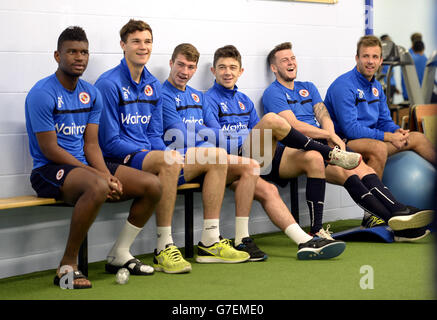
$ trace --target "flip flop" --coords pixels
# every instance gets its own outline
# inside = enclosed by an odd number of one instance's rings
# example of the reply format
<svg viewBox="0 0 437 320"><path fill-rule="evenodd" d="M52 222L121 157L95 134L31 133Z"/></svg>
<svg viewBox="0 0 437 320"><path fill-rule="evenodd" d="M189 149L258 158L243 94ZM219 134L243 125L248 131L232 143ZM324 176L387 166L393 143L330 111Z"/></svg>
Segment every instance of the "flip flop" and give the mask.
<svg viewBox="0 0 437 320"><path fill-rule="evenodd" d="M72 278L73 284L73 288L71 289L85 289L92 288L92 284L87 285L83 285L75 284L74 281L78 279L87 279L87 277L79 270L75 270L77 271L73 271L73 280ZM60 278L57 274L54 278L54 282L53 282L55 286L60 286L61 282L61 278L68 274L69 273L64 273Z"/></svg>
<svg viewBox="0 0 437 320"><path fill-rule="evenodd" d="M131 275L152 275L154 272L154 270L151 266L151 272L145 272L141 270L141 266L148 266L144 264L139 260L135 258L126 262L124 265L120 266L116 266L108 263L105 265L105 269L108 273L115 274L117 273L119 269L124 268L128 269Z"/></svg>

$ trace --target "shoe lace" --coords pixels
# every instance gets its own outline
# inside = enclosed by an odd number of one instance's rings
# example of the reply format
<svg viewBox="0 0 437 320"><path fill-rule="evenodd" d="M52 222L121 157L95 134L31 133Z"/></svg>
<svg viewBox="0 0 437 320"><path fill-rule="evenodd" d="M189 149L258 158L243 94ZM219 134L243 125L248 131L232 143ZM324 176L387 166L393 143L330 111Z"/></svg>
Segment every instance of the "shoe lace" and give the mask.
<svg viewBox="0 0 437 320"><path fill-rule="evenodd" d="M224 244L223 245L232 247L232 241L229 239L223 238L225 239L220 240L220 243Z"/></svg>
<svg viewBox="0 0 437 320"><path fill-rule="evenodd" d="M171 260L175 262L177 262L181 260L182 258L182 256L179 250L174 246L168 247L170 248L165 249L166 253L170 259Z"/></svg>
<svg viewBox="0 0 437 320"><path fill-rule="evenodd" d="M330 151L329 156L330 160L337 159L338 159L340 152L338 151L342 150L337 145L332 149L334 150Z"/></svg>
<svg viewBox="0 0 437 320"><path fill-rule="evenodd" d="M318 233L319 234L324 238L328 239L332 239L332 236L330 236L334 233L333 232L329 230L331 226L330 225L329 223L326 227L326 230L322 227Z"/></svg>

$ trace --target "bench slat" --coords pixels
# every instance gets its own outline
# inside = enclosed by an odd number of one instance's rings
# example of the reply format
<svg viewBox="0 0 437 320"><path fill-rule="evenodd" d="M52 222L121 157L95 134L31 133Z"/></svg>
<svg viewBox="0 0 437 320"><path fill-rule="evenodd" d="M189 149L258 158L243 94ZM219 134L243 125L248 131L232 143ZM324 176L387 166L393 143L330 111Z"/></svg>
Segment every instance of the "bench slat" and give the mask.
<svg viewBox="0 0 437 320"><path fill-rule="evenodd" d="M53 204L62 202L52 198L39 198L36 196L17 196L19 197L1 198L0 199L0 210L7 209L23 207L28 207L32 206L45 205Z"/></svg>
<svg viewBox="0 0 437 320"><path fill-rule="evenodd" d="M6 198L0 198L0 210L7 209L17 208L22 207L28 207L42 205L47 205L51 204L62 203L62 201L58 201L53 198L40 198L36 196L31 195L29 196L21 196ZM187 183L178 187L178 191L182 191L187 190L196 189L200 188L200 184L196 183Z"/></svg>

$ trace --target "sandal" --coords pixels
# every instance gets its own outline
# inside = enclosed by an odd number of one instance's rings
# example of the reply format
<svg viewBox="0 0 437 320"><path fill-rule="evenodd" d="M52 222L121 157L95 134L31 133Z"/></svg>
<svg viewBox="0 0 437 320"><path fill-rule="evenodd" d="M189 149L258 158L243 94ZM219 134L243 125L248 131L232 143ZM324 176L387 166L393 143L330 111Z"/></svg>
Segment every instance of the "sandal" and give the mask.
<svg viewBox="0 0 437 320"><path fill-rule="evenodd" d="M122 266L117 266L107 263L105 266L105 270L109 273L115 274L117 273L119 269L124 268L128 269L131 275L151 275L154 273L154 269L145 264L144 264L139 260L135 258L128 261ZM142 271L141 268L143 266L149 267L151 271Z"/></svg>
<svg viewBox="0 0 437 320"><path fill-rule="evenodd" d="M89 284L77 284L76 285L75 280L80 279L87 279L87 278L80 270L77 270L73 271L73 278L72 280L73 284L73 288L71 289L87 289L92 287L91 283ZM56 275L54 278L54 285L57 286L61 287L64 289L70 288L69 283L65 284L61 284L61 279L66 275L68 275L68 272L61 275L62 276Z"/></svg>

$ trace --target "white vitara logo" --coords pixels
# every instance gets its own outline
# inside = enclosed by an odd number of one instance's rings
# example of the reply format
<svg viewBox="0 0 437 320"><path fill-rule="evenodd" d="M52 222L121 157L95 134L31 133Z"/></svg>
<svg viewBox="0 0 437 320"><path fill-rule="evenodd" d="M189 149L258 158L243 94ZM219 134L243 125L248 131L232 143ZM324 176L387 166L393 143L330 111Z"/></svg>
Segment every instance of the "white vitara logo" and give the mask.
<svg viewBox="0 0 437 320"><path fill-rule="evenodd" d="M241 123L243 122L239 122L235 124L224 124L222 128L222 130L230 132L237 132L241 130L247 130L247 124Z"/></svg>
<svg viewBox="0 0 437 320"><path fill-rule="evenodd" d="M188 118L183 117L182 121L186 124L191 123L197 123L201 125L203 125L204 124L203 119L197 119L193 117L195 116L191 116L191 117L187 119Z"/></svg>
<svg viewBox="0 0 437 320"><path fill-rule="evenodd" d="M222 108L224 112L228 112L227 102L221 102L220 105Z"/></svg>
<svg viewBox="0 0 437 320"><path fill-rule="evenodd" d="M137 111L135 115L127 114L128 115L124 115L122 112L121 114L122 120L122 124L128 124L126 125L133 124L147 124L150 122L151 116L152 115L139 115Z"/></svg>
<svg viewBox="0 0 437 320"><path fill-rule="evenodd" d="M359 96L360 99L364 98L364 91L360 89L357 89Z"/></svg>
<svg viewBox="0 0 437 320"><path fill-rule="evenodd" d="M83 135L86 128L86 125L81 125L79 126L74 123L70 124L72 125L70 126L65 125L65 123L60 124L56 123L55 126L56 132L58 133L62 133L62 134L67 136L76 135Z"/></svg>
<svg viewBox="0 0 437 320"><path fill-rule="evenodd" d="M129 89L129 85L127 88L123 87L122 88L124 99L128 99L129 97L130 92Z"/></svg>
<svg viewBox="0 0 437 320"><path fill-rule="evenodd" d="M57 102L58 100L57 104L58 102L58 109L62 108L63 103L64 105L63 98L61 95L59 98L58 96Z"/></svg>

